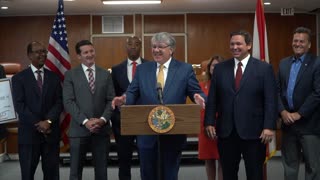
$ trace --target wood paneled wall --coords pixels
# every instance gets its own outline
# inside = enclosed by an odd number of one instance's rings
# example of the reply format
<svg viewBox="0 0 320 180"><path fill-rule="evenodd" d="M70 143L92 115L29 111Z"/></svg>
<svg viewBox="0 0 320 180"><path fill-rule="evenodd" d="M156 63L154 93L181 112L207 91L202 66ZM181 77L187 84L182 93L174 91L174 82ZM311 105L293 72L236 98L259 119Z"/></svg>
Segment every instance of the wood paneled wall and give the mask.
<svg viewBox="0 0 320 180"><path fill-rule="evenodd" d="M84 39L91 39L95 46L97 56L96 60L97 64L103 67L108 68L120 62L126 58L125 49L125 41L127 36L134 34L142 38L143 42L144 57L148 59L152 59L150 45L150 40L152 35L157 32L165 31L173 33L177 41L177 48L174 56L178 59L184 61L187 59L188 63L197 64L215 54L218 54L226 58L230 58L229 47L229 33L235 30L243 29L253 33L253 27L254 13L241 14L237 13L229 13L227 14L189 14L145 15L138 14L132 15L125 15L124 20L125 34L112 34L106 35L101 33L101 16L79 15L66 16L70 57L72 62L72 66L79 64L74 48L77 41ZM0 37L2 42L0 45L0 62L17 62L22 64L22 67L27 67L29 63L26 54L26 45L30 42L36 40L42 42L47 45L53 22L54 16L31 16L29 17L0 17ZM271 61L276 71L280 59L292 54L291 42L293 30L299 26L305 26L311 29L314 33L312 37L312 45L311 52L316 53L316 15L306 14L295 14L295 16L280 16L280 14L266 14L266 18L269 44L269 54Z"/></svg>

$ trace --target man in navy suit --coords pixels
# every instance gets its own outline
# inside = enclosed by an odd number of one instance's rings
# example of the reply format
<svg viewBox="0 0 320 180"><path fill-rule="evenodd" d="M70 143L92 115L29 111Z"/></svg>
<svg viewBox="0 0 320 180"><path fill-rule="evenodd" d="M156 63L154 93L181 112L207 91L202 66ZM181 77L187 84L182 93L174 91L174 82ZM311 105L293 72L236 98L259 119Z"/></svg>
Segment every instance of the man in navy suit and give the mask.
<svg viewBox="0 0 320 180"><path fill-rule="evenodd" d="M282 145L281 149L284 169L285 179L288 180L298 180L299 164L302 156L303 156L305 163L306 180L320 179L320 59L316 56L308 52L311 46L311 33L310 29L303 27L298 27L293 34L292 47L294 54L280 61L278 77L278 88L279 95L278 102L278 112L280 113L282 121Z"/></svg>
<svg viewBox="0 0 320 180"><path fill-rule="evenodd" d="M31 42L27 47L27 53L31 63L30 67L29 67L12 77L12 84L14 105L19 117L18 136L18 149L22 180L34 180L34 175L41 155L42 164L42 168L45 180L59 180L59 146L60 136L59 119L62 108L62 92L60 79L56 74L48 70L43 67L47 58L47 51L41 43L37 42Z"/></svg>
<svg viewBox="0 0 320 180"><path fill-rule="evenodd" d="M124 94L127 89L133 78L135 73L136 67L142 63L147 62L142 58L140 57L141 47L141 41L138 37L134 36L126 39L126 45L127 59L112 68L112 77L116 96L120 96ZM136 136L122 136L120 133L120 112L118 108L116 108L113 113L111 118L113 131L117 145L117 150L119 166L119 172L118 174L119 180L131 180L131 168L132 154L135 146L135 142Z"/></svg>
<svg viewBox="0 0 320 180"><path fill-rule="evenodd" d="M134 79L123 96L117 97L113 100L113 106L125 103L129 105L138 104L150 105L153 104L159 104L157 89L157 78L161 65L163 68L163 100L164 104L185 104L187 96L193 101L203 106L204 108L204 95L200 88L191 65L175 59L172 56L174 52L176 44L174 37L170 34L165 32L161 32L154 35L151 40L152 48L153 62L144 63L138 66ZM160 145L161 167L162 172L161 175L162 179L167 180L177 180L178 178L179 164L182 150L186 142L186 135L161 135L159 138ZM141 176L141 180L147 180L156 179L157 175L158 164L157 160L158 146L157 135L143 135L137 137L137 143L139 152Z"/></svg>
<svg viewBox="0 0 320 180"><path fill-rule="evenodd" d="M218 143L218 148L223 171L223 176L224 180L238 180L238 174L239 164L242 155L245 162L246 174L248 180L259 180L263 179L263 165L266 153L266 144L272 139L276 125L277 113L277 96L275 76L271 65L250 56L249 50L252 48L252 42L250 34L244 31L238 31L230 34L230 48L233 58L221 63L217 64L214 71L210 89L206 106L205 121L206 132L209 138L216 138L215 125L217 129Z"/></svg>

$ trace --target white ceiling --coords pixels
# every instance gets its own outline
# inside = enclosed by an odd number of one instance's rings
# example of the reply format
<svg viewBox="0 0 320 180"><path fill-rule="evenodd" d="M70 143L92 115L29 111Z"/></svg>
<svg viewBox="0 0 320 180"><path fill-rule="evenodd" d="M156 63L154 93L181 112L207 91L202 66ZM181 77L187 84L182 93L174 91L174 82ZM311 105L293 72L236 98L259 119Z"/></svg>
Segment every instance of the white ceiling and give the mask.
<svg viewBox="0 0 320 180"><path fill-rule="evenodd" d="M76 0L73 2L64 1L65 9L65 14L69 15L82 14L125 14L140 13L144 14L151 13L157 14L162 13L198 13L213 12L217 13L244 12L254 12L256 3L256 0L161 0L163 1L161 5L136 5L108 6L102 4L101 0ZM8 10L0 10L0 16L18 16L41 15L52 15L56 13L58 0L0 0L0 6L4 5L9 6ZM319 14L320 0L264 0L272 3L270 6L265 6L265 12L273 12L280 13L281 8L294 8L296 12L309 12L317 10Z"/></svg>

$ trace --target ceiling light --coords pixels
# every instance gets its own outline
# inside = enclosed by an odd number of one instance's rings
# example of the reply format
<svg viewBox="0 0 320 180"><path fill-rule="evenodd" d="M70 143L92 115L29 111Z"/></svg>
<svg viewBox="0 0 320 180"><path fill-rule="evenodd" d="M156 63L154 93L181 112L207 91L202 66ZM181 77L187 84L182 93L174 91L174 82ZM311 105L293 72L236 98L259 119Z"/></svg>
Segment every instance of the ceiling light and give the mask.
<svg viewBox="0 0 320 180"><path fill-rule="evenodd" d="M143 4L161 4L161 0L102 0L103 4L110 5L122 5Z"/></svg>
<svg viewBox="0 0 320 180"><path fill-rule="evenodd" d="M264 5L271 5L271 2L264 2Z"/></svg>
<svg viewBox="0 0 320 180"><path fill-rule="evenodd" d="M6 6L1 6L1 9L5 10L9 8Z"/></svg>

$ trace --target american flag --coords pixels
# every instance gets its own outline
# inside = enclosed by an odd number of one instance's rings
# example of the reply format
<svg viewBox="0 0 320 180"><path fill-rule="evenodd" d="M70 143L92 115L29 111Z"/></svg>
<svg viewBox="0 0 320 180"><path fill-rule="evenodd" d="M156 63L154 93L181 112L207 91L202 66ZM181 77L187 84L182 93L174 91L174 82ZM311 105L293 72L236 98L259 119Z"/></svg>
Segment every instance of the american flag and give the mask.
<svg viewBox="0 0 320 180"><path fill-rule="evenodd" d="M48 52L47 59L45 63L46 68L58 74L63 82L64 77L64 73L71 68L68 46L68 42L66 26L66 20L64 14L64 7L63 0L59 0L57 13L54 21L51 34L49 39ZM64 149L68 149L69 145L69 141L66 132L68 129L70 121L70 115L62 112L61 119L61 126L60 124L61 129L63 146L61 151L64 152Z"/></svg>

